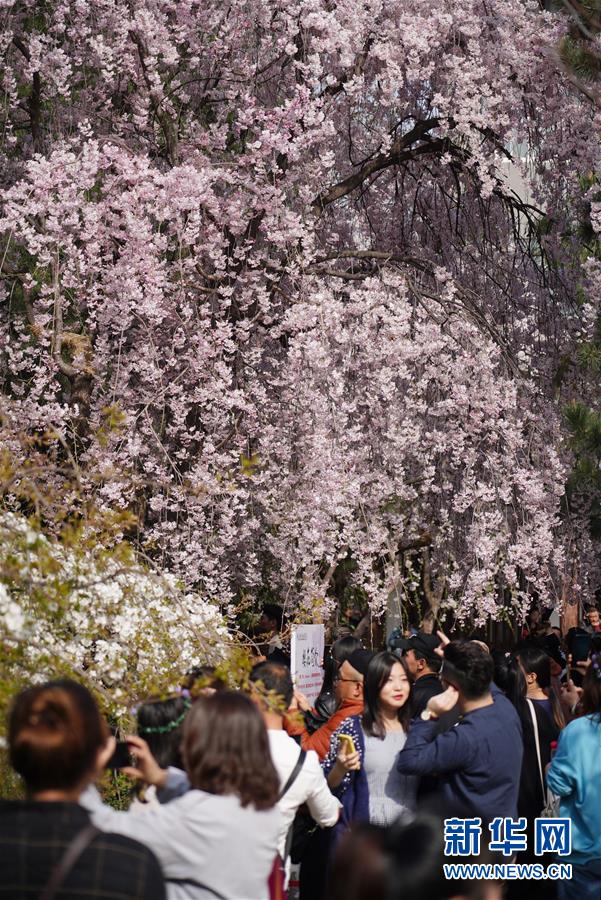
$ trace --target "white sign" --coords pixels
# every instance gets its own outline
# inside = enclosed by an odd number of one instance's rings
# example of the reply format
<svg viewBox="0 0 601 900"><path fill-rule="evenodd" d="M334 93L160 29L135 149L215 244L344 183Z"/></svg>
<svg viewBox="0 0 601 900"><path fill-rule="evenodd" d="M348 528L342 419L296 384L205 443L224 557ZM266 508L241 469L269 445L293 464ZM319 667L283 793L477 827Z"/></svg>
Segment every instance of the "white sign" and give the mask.
<svg viewBox="0 0 601 900"><path fill-rule="evenodd" d="M293 626L291 640L291 670L295 688L301 692L312 702L316 699L321 689L324 673L323 665L325 641L325 625L303 625Z"/></svg>

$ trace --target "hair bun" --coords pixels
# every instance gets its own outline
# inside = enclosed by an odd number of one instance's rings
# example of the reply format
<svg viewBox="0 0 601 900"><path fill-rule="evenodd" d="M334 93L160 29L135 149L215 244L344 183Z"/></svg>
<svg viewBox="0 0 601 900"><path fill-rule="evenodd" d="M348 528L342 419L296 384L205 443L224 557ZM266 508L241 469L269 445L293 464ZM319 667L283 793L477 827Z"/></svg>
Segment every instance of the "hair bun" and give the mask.
<svg viewBox="0 0 601 900"><path fill-rule="evenodd" d="M69 712L58 696L53 696L46 694L38 698L38 702L34 704L31 712L28 718L28 724L32 727L44 727L49 730L59 730L63 729L67 723Z"/></svg>
<svg viewBox="0 0 601 900"><path fill-rule="evenodd" d="M86 688L74 681L60 680L25 689L15 700L9 718L8 740L10 761L14 769L22 776L29 791L72 788L81 785L95 770L98 752L108 738L108 729L100 714L94 698Z"/></svg>

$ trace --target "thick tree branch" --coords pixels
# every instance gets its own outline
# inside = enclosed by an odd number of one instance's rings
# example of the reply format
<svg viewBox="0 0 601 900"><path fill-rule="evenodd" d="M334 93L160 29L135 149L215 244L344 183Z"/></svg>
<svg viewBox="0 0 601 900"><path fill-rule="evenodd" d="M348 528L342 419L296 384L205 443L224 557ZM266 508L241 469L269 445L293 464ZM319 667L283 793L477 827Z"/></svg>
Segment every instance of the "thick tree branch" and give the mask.
<svg viewBox="0 0 601 900"><path fill-rule="evenodd" d="M32 88L27 101L27 109L29 116L34 151L39 152L41 148L41 79L39 71L34 71L32 78ZM28 62L30 59L30 53L28 48L24 42L19 36L15 35L12 40L13 44Z"/></svg>
<svg viewBox="0 0 601 900"><path fill-rule="evenodd" d="M346 259L353 259L385 263L393 263L404 265L408 265L426 272L431 272L431 267L425 264L423 259L419 259L415 257L398 254L392 251L366 250L357 250L349 249L336 252L317 259L314 265L305 270L309 274L330 274L340 278L340 272L319 268L325 263Z"/></svg>
<svg viewBox="0 0 601 900"><path fill-rule="evenodd" d="M171 118L165 111L156 95L149 76L146 60L147 56L147 49L141 36L130 29L129 34L131 40L137 47L142 73L148 92L153 111L161 127L165 141L166 157L173 167L178 162L178 138L176 126Z"/></svg>
<svg viewBox="0 0 601 900"><path fill-rule="evenodd" d="M51 344L51 354L59 370L67 377L72 378L78 373L77 369L65 361L62 356L63 332L63 319L59 280L59 265L57 260L54 266L54 296L53 319L53 328Z"/></svg>
<svg viewBox="0 0 601 900"><path fill-rule="evenodd" d="M335 96L342 91L344 87L351 79L362 75L369 52L375 40L375 34L371 33L368 37L361 52L357 54L354 64L335 84L327 86L323 93L331 96Z"/></svg>
<svg viewBox="0 0 601 900"><path fill-rule="evenodd" d="M563 5L570 14L575 22L578 29L588 40L595 40L601 29L601 19L596 15L592 9L588 9L578 0L562 0Z"/></svg>
<svg viewBox="0 0 601 900"><path fill-rule="evenodd" d="M314 214L319 215L325 207L352 192L371 176L390 166L399 164L421 154L443 149L443 144L448 142L428 140L428 134L439 126L439 119L435 117L419 122L408 132L397 137L388 153L380 153L363 164L359 170L331 187L317 196L313 202L312 207ZM412 146L419 141L427 141L416 148Z"/></svg>
<svg viewBox="0 0 601 900"><path fill-rule="evenodd" d="M437 577L433 585L430 556L430 552L428 548L424 548L422 552L422 585L425 597L428 603L428 608L422 620L422 627L425 632L432 633L447 583L447 577L443 574Z"/></svg>
<svg viewBox="0 0 601 900"><path fill-rule="evenodd" d="M30 53L28 48L24 42L19 36L15 35L12 39L12 43L21 53L28 62L30 59Z"/></svg>
<svg viewBox="0 0 601 900"><path fill-rule="evenodd" d="M432 535L430 531L424 531L415 538L401 540L397 546L397 552L402 553L425 548L431 545L432 541Z"/></svg>

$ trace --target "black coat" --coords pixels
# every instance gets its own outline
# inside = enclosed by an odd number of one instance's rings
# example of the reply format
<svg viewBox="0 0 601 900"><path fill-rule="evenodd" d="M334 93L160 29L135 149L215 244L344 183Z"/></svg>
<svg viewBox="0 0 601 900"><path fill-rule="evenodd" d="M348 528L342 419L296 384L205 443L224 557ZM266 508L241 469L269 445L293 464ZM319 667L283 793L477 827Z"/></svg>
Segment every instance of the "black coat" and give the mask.
<svg viewBox="0 0 601 900"><path fill-rule="evenodd" d="M524 747L518 801L518 813L520 817L524 816L530 821L539 816L546 802L541 783L532 718L527 704L524 711L520 711ZM559 734L559 729L551 719L545 709L537 703L533 703L537 721L543 776L547 765L551 758L551 750L550 745L552 741L557 741Z"/></svg>
<svg viewBox="0 0 601 900"><path fill-rule="evenodd" d="M417 679L413 685L411 705L411 718L419 716L426 707L429 700L443 691L443 687L441 682L437 675L433 674L426 674Z"/></svg>

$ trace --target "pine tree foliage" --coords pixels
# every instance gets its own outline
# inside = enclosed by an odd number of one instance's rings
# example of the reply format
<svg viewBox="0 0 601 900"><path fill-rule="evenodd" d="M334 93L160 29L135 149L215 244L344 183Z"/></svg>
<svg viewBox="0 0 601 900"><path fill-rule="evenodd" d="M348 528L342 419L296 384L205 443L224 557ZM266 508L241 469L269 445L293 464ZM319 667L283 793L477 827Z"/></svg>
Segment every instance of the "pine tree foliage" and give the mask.
<svg viewBox="0 0 601 900"><path fill-rule="evenodd" d="M598 377L601 372L601 316L598 312L591 338L580 343L572 359L567 355L563 357L556 376L556 383L559 387L565 382L568 371L575 367L579 374L581 386L580 397L572 399L564 408L564 419L569 435L569 445L574 455L574 461L567 485L567 502L570 507L586 511L590 535L595 540L601 539L601 414L597 396ZM601 107L601 0L562 0L555 8L562 7L571 18L571 30L560 42L558 53L562 66L571 81L597 108ZM601 245L596 211L601 201L598 172L590 171L582 174L580 181L585 202L581 208L574 234L581 246L580 258L591 274L590 284L578 288L576 298L578 305L596 305L595 288L598 266L601 259Z"/></svg>

